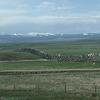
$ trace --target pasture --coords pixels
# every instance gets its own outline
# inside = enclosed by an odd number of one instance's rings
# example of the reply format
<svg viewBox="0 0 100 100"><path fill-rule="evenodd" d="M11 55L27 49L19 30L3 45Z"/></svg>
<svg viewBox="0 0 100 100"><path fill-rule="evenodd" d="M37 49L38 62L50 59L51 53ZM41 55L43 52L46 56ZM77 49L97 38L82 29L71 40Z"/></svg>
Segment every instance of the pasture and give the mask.
<svg viewBox="0 0 100 100"><path fill-rule="evenodd" d="M100 70L98 69L91 70L87 69L83 70L77 70L73 69L71 70L50 70L32 71L31 70L29 71L25 70L21 71L1 71L0 74L0 98L3 100L35 100L42 100L40 99L47 100L68 100L98 100L100 97L100 79L99 81L100 74Z"/></svg>
<svg viewBox="0 0 100 100"><path fill-rule="evenodd" d="M23 44L25 43L15 44L0 44L0 52L4 51L7 52L5 51L9 52L7 51L15 52L12 50L15 50L19 48L33 48L38 49L42 51L44 51L51 54L57 54L61 53L59 54L70 55L74 55L87 54L91 52L94 53L99 53L100 51L100 40L87 41L85 40L86 41L82 41L66 42L62 42L58 43L60 42L54 43L29 43Z"/></svg>
<svg viewBox="0 0 100 100"><path fill-rule="evenodd" d="M25 48L34 48L43 51L52 55L54 54L56 55L60 54L65 55L79 55L83 54L86 55L90 53L100 54L100 42L99 40L94 41L90 40L92 41L80 41L68 42L52 43L31 43L23 44L25 43L19 44L0 44L0 70L20 70L27 69L25 70L43 69L59 69L76 68L98 68L100 67L100 63L99 61L95 63L89 62L70 62L64 61L66 62L60 62L47 60L47 61L41 58L40 56L33 54L25 52L20 52L16 51L16 49ZM2 62L3 61L5 62Z"/></svg>
<svg viewBox="0 0 100 100"><path fill-rule="evenodd" d="M0 77L0 99L3 100L53 100L99 100L100 98L100 88L99 83L100 85L100 78L99 80L100 75L100 71L96 72L96 71L92 72L68 72L64 73L34 74L24 74L14 75L16 74L11 75L7 75L1 74ZM23 44L25 43L17 44L0 44L0 71L4 71L13 70L17 71L26 70L57 70L78 69L93 69L97 68L97 71L100 67L100 61L94 63L94 62L85 61L83 62L64 61L58 62L60 61L50 60L44 59L37 55L25 52L20 52L16 51L16 49L25 48L34 48L43 51L52 55L56 55L60 54L65 55L82 55L82 54L86 55L90 53L100 54L100 41L94 41L90 40L92 41L78 41L72 42L48 43L31 43Z"/></svg>
<svg viewBox="0 0 100 100"><path fill-rule="evenodd" d="M100 68L100 63L96 63L94 64L91 62L64 62L50 61L36 61L32 60L34 61L6 61L8 62L4 61L2 62L1 60L0 65L0 70L34 70L49 69L71 69L82 68L80 69L88 68L86 69L93 68Z"/></svg>

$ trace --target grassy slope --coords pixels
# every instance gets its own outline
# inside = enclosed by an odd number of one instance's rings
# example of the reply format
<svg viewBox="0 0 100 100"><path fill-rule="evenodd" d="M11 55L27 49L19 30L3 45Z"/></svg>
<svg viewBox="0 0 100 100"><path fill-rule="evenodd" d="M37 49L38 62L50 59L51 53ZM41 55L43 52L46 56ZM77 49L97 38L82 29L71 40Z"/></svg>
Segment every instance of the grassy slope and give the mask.
<svg viewBox="0 0 100 100"><path fill-rule="evenodd" d="M28 60L34 59L38 59L41 58L35 55L30 54L30 53L19 52L9 51L0 51L0 60L7 60L8 57L8 60L25 60L29 59Z"/></svg>

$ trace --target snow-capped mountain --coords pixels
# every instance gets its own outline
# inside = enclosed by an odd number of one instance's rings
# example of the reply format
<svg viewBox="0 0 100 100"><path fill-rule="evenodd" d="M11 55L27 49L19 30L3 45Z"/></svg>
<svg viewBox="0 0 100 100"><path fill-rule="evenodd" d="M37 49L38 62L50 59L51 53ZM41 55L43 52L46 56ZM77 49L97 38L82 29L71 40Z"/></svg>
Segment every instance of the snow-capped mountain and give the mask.
<svg viewBox="0 0 100 100"><path fill-rule="evenodd" d="M62 41L68 41L81 40L88 39L86 40L95 39L100 39L100 34L98 33L89 33L75 34L67 34L59 33L61 34L49 33L43 33L31 32L29 33L23 33L25 34L21 33L16 33L5 35L7 34L1 34L0 37L0 43L29 43L33 42L31 43L38 42L47 42Z"/></svg>
<svg viewBox="0 0 100 100"><path fill-rule="evenodd" d="M25 34L19 33L15 33L11 35L20 36L34 36L32 37L41 36L45 36L56 35L53 33L41 33L32 32L28 33L23 33Z"/></svg>

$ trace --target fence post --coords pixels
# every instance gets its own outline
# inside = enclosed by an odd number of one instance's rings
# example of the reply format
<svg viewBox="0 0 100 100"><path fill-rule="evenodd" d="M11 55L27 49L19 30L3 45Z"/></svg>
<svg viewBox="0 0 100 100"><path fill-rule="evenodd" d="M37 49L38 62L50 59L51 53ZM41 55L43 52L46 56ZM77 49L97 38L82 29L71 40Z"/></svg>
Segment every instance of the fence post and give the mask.
<svg viewBox="0 0 100 100"><path fill-rule="evenodd" d="M67 93L67 86L65 81L64 84L64 92Z"/></svg>
<svg viewBox="0 0 100 100"><path fill-rule="evenodd" d="M93 83L94 93L92 93L92 96L95 97L97 96L97 90L96 83Z"/></svg>

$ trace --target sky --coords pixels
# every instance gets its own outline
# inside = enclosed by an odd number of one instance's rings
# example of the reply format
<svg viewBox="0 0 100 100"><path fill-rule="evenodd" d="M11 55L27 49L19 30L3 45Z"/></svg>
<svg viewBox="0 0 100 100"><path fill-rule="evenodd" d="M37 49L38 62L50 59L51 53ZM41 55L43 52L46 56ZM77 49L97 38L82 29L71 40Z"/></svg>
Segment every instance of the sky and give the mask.
<svg viewBox="0 0 100 100"><path fill-rule="evenodd" d="M35 32L40 33L56 33L54 34L60 33L64 33L69 34L74 33L72 34L79 33L93 33L100 32L100 0L0 0L0 34L8 34L19 33L23 33L23 34Z"/></svg>

